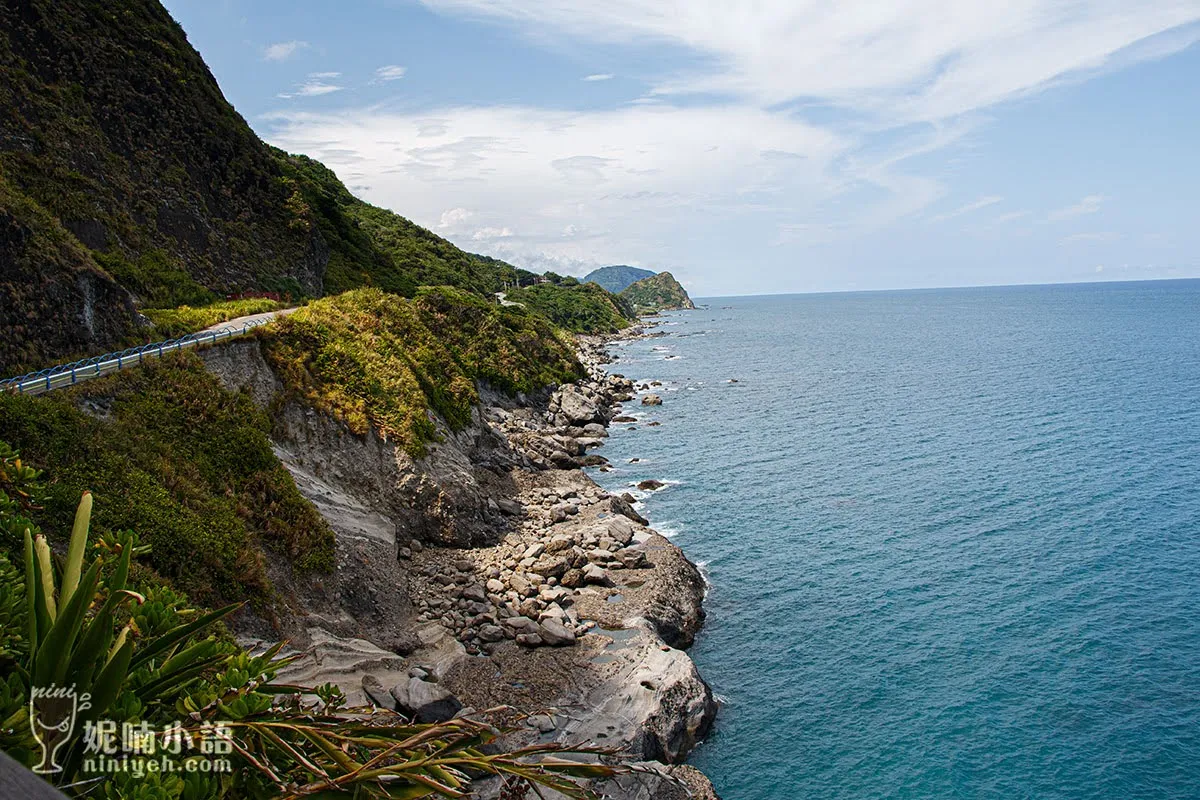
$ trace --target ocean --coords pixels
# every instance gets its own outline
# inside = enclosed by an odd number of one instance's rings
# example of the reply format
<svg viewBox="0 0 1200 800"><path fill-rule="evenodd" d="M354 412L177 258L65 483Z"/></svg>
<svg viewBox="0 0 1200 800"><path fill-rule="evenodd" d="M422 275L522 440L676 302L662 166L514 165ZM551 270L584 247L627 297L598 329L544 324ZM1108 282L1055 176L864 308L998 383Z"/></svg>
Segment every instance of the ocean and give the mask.
<svg viewBox="0 0 1200 800"><path fill-rule="evenodd" d="M624 490L647 477L667 481L666 489L643 495L644 511L709 577L708 620L691 654L723 703L714 733L692 756L726 800L814 798L1198 798L1200 787L1200 280L706 299L704 310L665 314L664 336L616 345L613 370L640 381L661 380L662 407L627 406L640 421L614 427L603 453L616 469L594 475L609 490Z"/></svg>

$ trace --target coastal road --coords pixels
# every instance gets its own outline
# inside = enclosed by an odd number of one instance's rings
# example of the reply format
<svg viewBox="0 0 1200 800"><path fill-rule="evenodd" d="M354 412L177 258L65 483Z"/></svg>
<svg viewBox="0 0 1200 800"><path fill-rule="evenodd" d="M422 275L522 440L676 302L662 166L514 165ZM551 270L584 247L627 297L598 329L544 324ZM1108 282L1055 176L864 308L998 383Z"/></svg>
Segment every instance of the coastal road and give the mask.
<svg viewBox="0 0 1200 800"><path fill-rule="evenodd" d="M251 331L268 323L277 317L293 313L296 307L235 318L178 339L148 344L71 363L54 366L37 372L0 381L0 390L27 395L41 394L140 365L149 359L157 358L167 354L216 344L246 335Z"/></svg>

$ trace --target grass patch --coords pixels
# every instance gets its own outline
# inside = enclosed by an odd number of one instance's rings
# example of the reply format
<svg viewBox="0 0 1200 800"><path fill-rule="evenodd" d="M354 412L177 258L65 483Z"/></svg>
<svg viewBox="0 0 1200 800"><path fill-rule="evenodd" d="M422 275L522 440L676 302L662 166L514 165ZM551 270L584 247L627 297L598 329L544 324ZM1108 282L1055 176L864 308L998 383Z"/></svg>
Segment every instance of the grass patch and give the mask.
<svg viewBox="0 0 1200 800"><path fill-rule="evenodd" d="M239 317L273 311L284 307L283 303L265 298L253 298L230 301L223 301L199 307L193 307L185 305L176 308L146 309L142 311L154 324L154 338L174 338L198 331Z"/></svg>
<svg viewBox="0 0 1200 800"><path fill-rule="evenodd" d="M270 420L246 395L227 392L194 354L184 353L50 395L29 397L0 393L0 439L20 451L25 462L43 468L48 482L40 520L47 535L60 541L68 537L79 493L88 488L97 496L96 531L105 532L135 530L152 549L147 561L159 575L207 607L238 599L269 600L273 590L264 567L267 552L285 555L299 571L329 571L334 565L334 535L316 510L299 492L288 473L272 452L268 438Z"/></svg>
<svg viewBox="0 0 1200 800"><path fill-rule="evenodd" d="M424 287L410 300L374 289L362 289L319 300L278 321L274 330L264 333L268 357L287 387L310 405L344 420L355 433L366 434L372 427L416 457L424 455L426 444L437 439L435 413L455 430L469 424L472 405L478 401L477 379L509 393L530 391L583 376L571 343L542 319L520 308L501 308L471 293L450 287Z"/></svg>

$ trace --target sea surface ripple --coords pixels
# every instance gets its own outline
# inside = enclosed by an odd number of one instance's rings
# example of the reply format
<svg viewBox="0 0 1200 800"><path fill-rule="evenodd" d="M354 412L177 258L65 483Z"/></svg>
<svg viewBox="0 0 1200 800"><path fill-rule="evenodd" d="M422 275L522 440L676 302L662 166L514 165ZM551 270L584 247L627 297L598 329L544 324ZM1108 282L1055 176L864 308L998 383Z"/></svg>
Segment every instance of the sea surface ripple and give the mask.
<svg viewBox="0 0 1200 800"><path fill-rule="evenodd" d="M618 469L595 476L611 490L651 477L673 482L644 499L646 514L707 571L709 620L691 654L724 703L715 733L693 756L726 800L813 798L1198 798L1200 789L1200 281L1159 282L710 299L706 310L668 314L662 337L618 345L613 369L639 381L661 379L662 407L629 406L641 420L616 426L603 452Z"/></svg>

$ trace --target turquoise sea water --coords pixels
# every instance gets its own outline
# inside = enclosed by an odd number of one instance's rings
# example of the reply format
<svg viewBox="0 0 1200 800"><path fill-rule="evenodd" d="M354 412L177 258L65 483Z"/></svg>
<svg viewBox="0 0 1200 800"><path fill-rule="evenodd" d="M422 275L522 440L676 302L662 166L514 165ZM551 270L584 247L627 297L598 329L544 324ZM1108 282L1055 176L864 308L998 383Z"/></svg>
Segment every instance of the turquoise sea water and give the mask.
<svg viewBox="0 0 1200 800"><path fill-rule="evenodd" d="M1200 281L711 299L707 310L669 314L664 337L620 345L613 370L639 380L663 380L663 407L630 406L642 419L633 431L616 424L604 453L619 470L595 476L611 490L650 477L669 481L669 487L646 498L644 512L704 567L711 581L707 624L692 655L724 703L715 732L693 757L727 800L814 798L1198 798L1200 788Z"/></svg>

